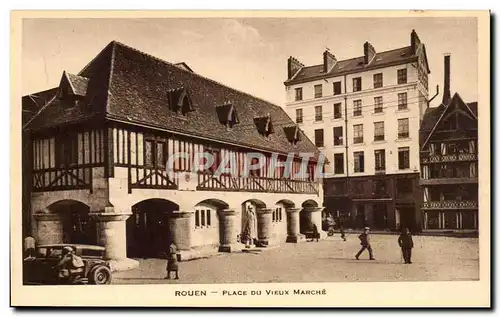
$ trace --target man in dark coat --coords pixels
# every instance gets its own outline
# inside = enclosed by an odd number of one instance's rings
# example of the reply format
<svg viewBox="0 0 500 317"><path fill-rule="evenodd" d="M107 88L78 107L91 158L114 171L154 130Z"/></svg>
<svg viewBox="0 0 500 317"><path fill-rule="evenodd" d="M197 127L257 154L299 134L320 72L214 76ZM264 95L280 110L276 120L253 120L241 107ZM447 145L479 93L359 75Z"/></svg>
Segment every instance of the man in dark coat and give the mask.
<svg viewBox="0 0 500 317"><path fill-rule="evenodd" d="M362 246L358 253L355 255L356 260L359 260L359 256L363 253L365 249L367 249L369 253L369 259L371 260L375 260L373 256L373 254L371 246L371 238L369 232L369 227L365 227L364 232L358 236L361 242L361 246Z"/></svg>
<svg viewBox="0 0 500 317"><path fill-rule="evenodd" d="M411 255L413 246L414 246L411 233L409 229L405 228L401 234L398 239L398 243L401 248L405 264L411 264Z"/></svg>

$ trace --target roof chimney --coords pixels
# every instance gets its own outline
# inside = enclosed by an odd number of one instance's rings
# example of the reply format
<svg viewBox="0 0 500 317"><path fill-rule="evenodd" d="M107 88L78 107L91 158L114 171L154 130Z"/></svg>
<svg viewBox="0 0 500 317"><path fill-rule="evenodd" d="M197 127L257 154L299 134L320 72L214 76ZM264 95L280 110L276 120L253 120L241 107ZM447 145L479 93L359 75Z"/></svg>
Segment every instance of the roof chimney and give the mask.
<svg viewBox="0 0 500 317"><path fill-rule="evenodd" d="M376 52L374 48L369 42L365 42L364 47L364 64L369 64L375 56Z"/></svg>
<svg viewBox="0 0 500 317"><path fill-rule="evenodd" d="M448 53L444 54L444 81L443 98L442 103L447 106L450 101L451 97L450 88L450 55L451 54Z"/></svg>
<svg viewBox="0 0 500 317"><path fill-rule="evenodd" d="M323 71L324 73L328 73L335 65L337 63L337 59L336 58L329 50L325 50L323 54Z"/></svg>
<svg viewBox="0 0 500 317"><path fill-rule="evenodd" d="M288 79L291 79L300 69L300 68L304 67L304 65L296 59L294 57L290 56L288 59L287 64L287 73Z"/></svg>
<svg viewBox="0 0 500 317"><path fill-rule="evenodd" d="M413 56L416 52L421 43L421 42L418 35L414 29L413 29L410 36L411 38L411 52Z"/></svg>

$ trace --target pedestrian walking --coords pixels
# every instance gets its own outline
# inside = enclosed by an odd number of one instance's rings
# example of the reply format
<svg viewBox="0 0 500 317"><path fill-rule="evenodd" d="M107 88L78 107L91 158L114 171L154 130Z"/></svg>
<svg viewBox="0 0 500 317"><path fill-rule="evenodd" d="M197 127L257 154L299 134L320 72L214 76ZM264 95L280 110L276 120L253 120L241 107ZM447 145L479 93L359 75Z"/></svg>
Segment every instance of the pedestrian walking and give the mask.
<svg viewBox="0 0 500 317"><path fill-rule="evenodd" d="M314 241L315 238L317 242L319 242L320 234L316 224L313 223L312 226L312 240L310 241Z"/></svg>
<svg viewBox="0 0 500 317"><path fill-rule="evenodd" d="M371 246L370 228L369 227L365 227L363 233L358 236L361 242L361 246L362 246L358 253L355 255L356 260L359 260L359 256L365 251L363 250L368 250L369 254L369 259L372 260L376 260L373 256L373 254Z"/></svg>
<svg viewBox="0 0 500 317"><path fill-rule="evenodd" d="M401 249L405 265L406 264L411 264L412 249L414 245L412 239L412 235L409 229L405 228L401 234L398 239L398 243Z"/></svg>
<svg viewBox="0 0 500 317"><path fill-rule="evenodd" d="M339 217L337 220L338 228L340 232L341 237L345 243L346 240L344 228L344 225L342 217Z"/></svg>
<svg viewBox="0 0 500 317"><path fill-rule="evenodd" d="M179 269L178 264L178 251L177 247L174 243L173 241L169 244L168 248L167 259L167 268L166 266L167 275L164 279L170 279L171 272L175 272L175 279L179 279L178 270Z"/></svg>

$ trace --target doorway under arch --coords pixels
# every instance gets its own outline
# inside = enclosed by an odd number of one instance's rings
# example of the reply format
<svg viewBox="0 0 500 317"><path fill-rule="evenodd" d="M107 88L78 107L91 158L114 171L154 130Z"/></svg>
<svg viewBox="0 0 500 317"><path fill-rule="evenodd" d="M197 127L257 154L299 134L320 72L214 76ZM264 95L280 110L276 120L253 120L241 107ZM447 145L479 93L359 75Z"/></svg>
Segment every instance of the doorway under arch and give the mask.
<svg viewBox="0 0 500 317"><path fill-rule="evenodd" d="M250 199L243 202L241 206L242 210L241 215L241 221L240 242L247 244L256 244L258 239L258 230L257 213L257 209L262 208L266 208L266 204L262 201L257 199Z"/></svg>
<svg viewBox="0 0 500 317"><path fill-rule="evenodd" d="M50 205L46 208L52 213L57 214L61 217L62 229L62 243L82 244L97 245L98 241L98 234L96 225L96 221L89 216L90 210L89 206L79 201L73 200L61 200Z"/></svg>
<svg viewBox="0 0 500 317"><path fill-rule="evenodd" d="M126 226L127 236L127 257L132 258L164 258L169 242L172 237L169 227L169 221L173 211L179 210L179 206L171 201L162 199L148 199L135 204L132 208L132 214L127 220Z"/></svg>
<svg viewBox="0 0 500 317"><path fill-rule="evenodd" d="M290 200L286 199L282 199L275 203L272 218L272 232L271 236L275 243L279 243L286 242L288 230L287 227L290 220L290 215L286 209L295 207L295 204Z"/></svg>
<svg viewBox="0 0 500 317"><path fill-rule="evenodd" d="M313 231L313 225L312 216L310 212L306 210L306 208L313 207L317 207L319 206L317 202L313 200L307 200L302 203L302 209L299 214L300 220L300 233L305 234L305 233L309 233ZM319 232L323 228L317 228Z"/></svg>

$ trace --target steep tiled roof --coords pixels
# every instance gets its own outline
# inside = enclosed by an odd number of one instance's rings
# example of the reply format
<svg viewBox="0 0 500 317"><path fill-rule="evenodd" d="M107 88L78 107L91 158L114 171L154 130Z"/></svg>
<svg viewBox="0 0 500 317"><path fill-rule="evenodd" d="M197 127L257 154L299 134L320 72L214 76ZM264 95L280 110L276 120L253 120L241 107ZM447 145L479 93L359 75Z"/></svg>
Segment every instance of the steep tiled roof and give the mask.
<svg viewBox="0 0 500 317"><path fill-rule="evenodd" d="M440 118L449 105L455 102L461 101L463 102L459 95L456 92L453 97L450 101L448 105L441 104L437 107L428 108L425 112L422 121L420 125L419 136L419 143L422 148L435 127L438 123ZM474 114L477 118L477 102L473 102L471 103L465 103Z"/></svg>
<svg viewBox="0 0 500 317"><path fill-rule="evenodd" d="M473 102L471 103L467 103L468 108L469 107L476 117L478 116L478 104L477 102Z"/></svg>
<svg viewBox="0 0 500 317"><path fill-rule="evenodd" d="M442 104L437 107L433 107L426 109L421 124L420 123L419 140L420 146L422 146L436 124L446 107Z"/></svg>
<svg viewBox="0 0 500 317"><path fill-rule="evenodd" d="M187 70L149 55L117 42L112 42L77 75L89 79L86 96L77 106L64 110L58 98L29 124L29 129L36 129L98 117L138 124L227 143L237 144L246 147L282 153L295 152L312 152L318 155L319 151L305 135L301 135L299 142L295 145L289 142L282 126L294 124L290 117L280 107L248 94L231 88ZM184 115L170 110L169 103L169 91L183 87L187 89L193 110ZM216 107L230 101L238 115L239 123L229 130L219 122ZM267 137L259 132L253 119L268 115L271 117L274 132Z"/></svg>
<svg viewBox="0 0 500 317"><path fill-rule="evenodd" d="M66 73L71 84L74 90L74 94L81 96L85 96L88 84L88 78L83 77L81 76L75 75L68 73Z"/></svg>
<svg viewBox="0 0 500 317"><path fill-rule="evenodd" d="M22 97L22 123L23 127L32 119L34 115L38 113L57 93L57 88L51 89L28 95Z"/></svg>
<svg viewBox="0 0 500 317"><path fill-rule="evenodd" d="M412 61L418 57L411 52L411 46L409 46L382 52L377 52L373 60L368 64L364 64L364 56L338 61L334 67L327 73L323 73L323 64L311 66L302 67L295 76L289 80L285 81L285 85L290 85L313 80L363 71L400 64Z"/></svg>

